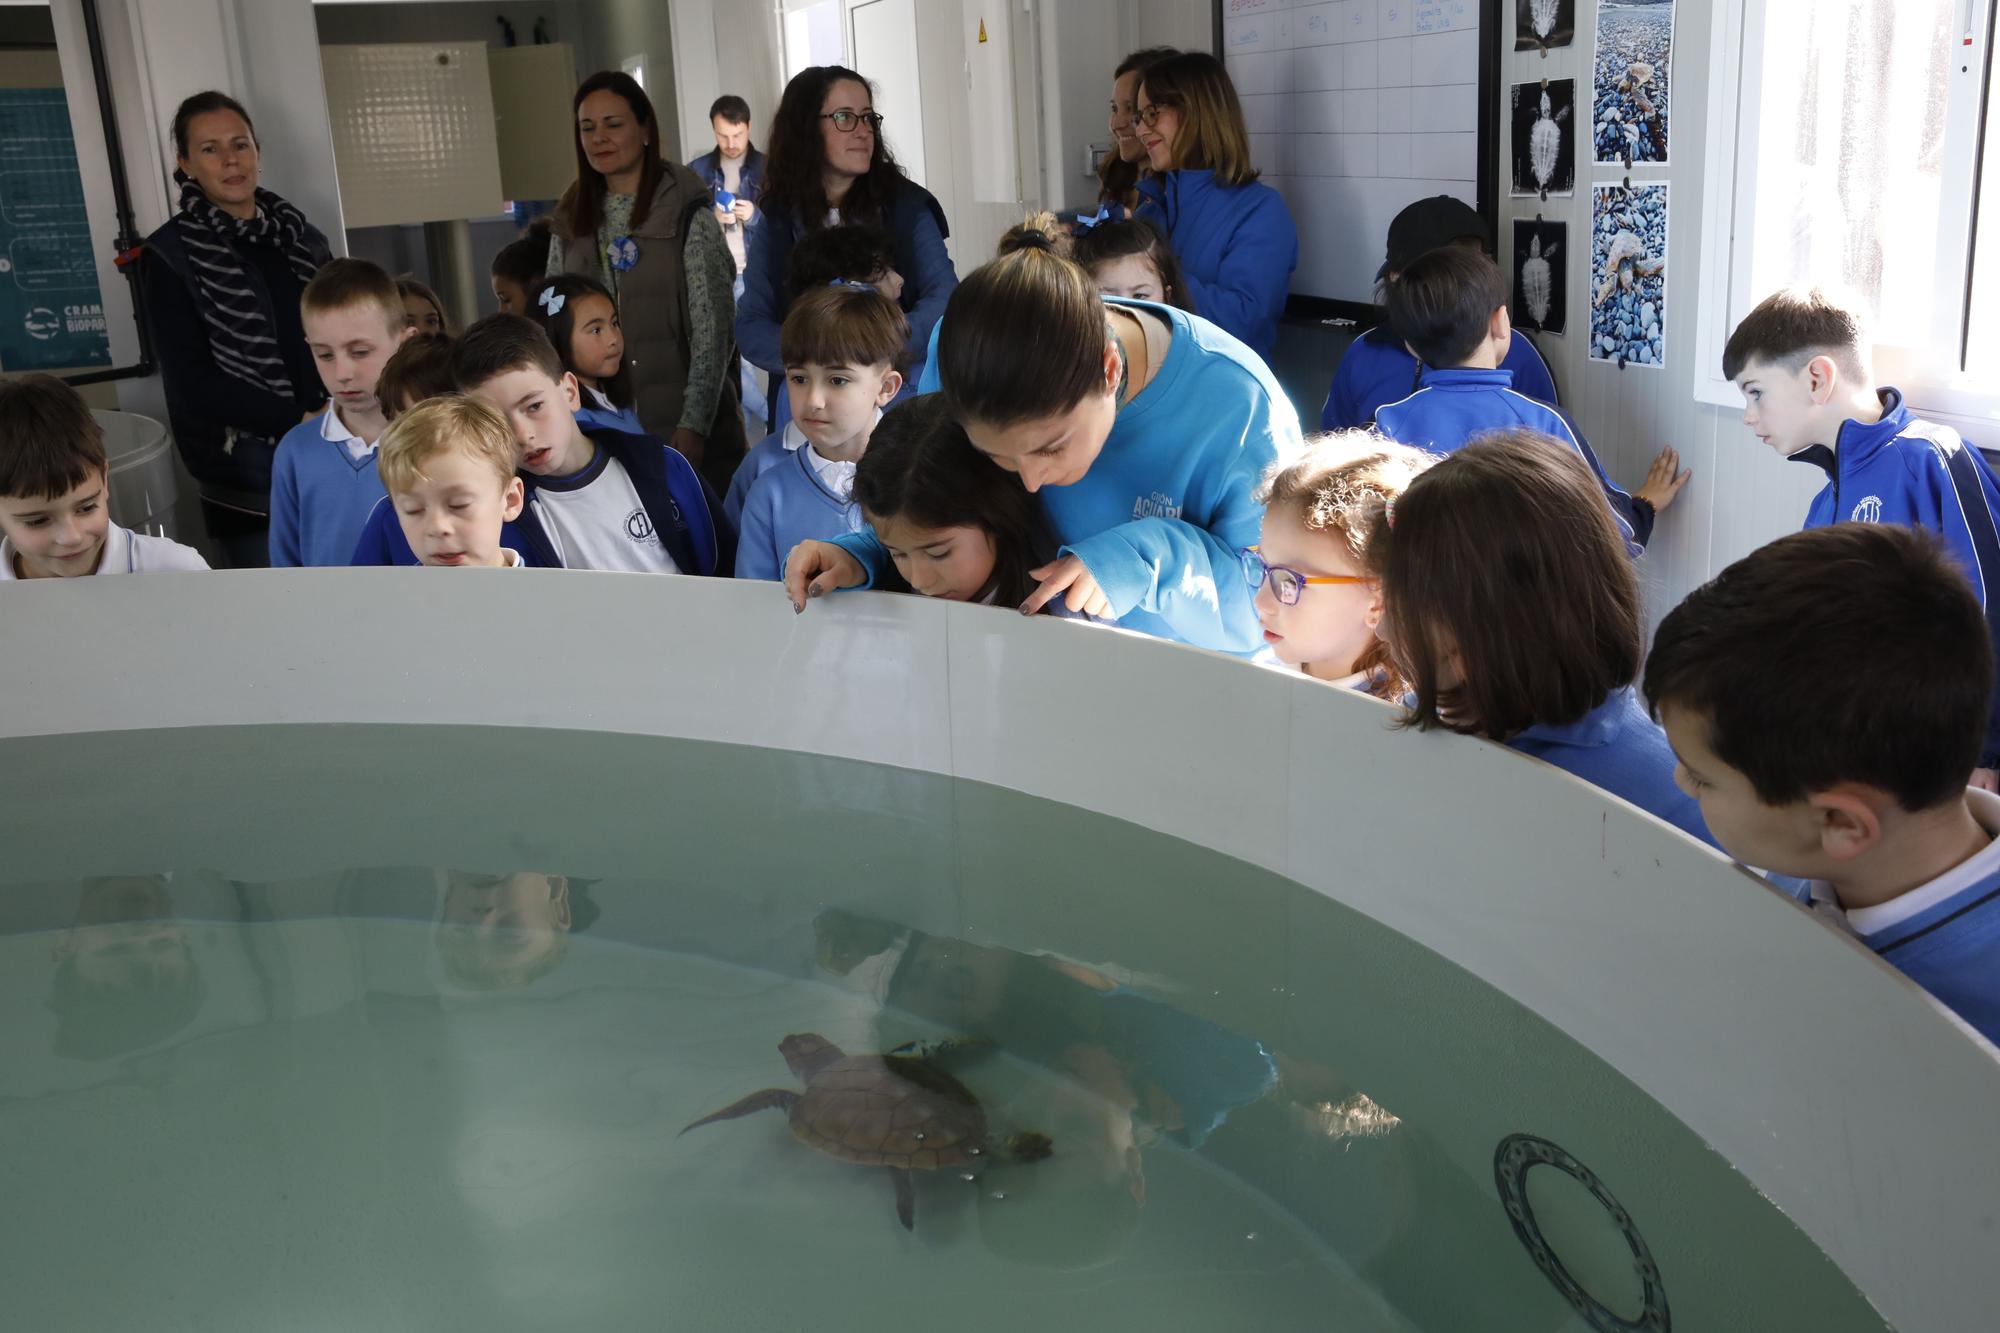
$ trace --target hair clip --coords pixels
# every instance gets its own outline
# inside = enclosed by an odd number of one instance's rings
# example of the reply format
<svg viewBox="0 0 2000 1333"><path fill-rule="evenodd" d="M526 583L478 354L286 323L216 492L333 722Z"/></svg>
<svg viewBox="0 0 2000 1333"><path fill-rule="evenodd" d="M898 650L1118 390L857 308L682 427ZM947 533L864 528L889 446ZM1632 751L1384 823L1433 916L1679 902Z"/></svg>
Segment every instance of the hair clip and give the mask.
<svg viewBox="0 0 2000 1333"><path fill-rule="evenodd" d="M1088 215L1080 215L1075 218L1075 226L1083 230L1087 231L1099 225L1112 220L1109 204L1102 204L1094 214Z"/></svg>
<svg viewBox="0 0 2000 1333"><path fill-rule="evenodd" d="M566 303L566 296L551 286L544 289L538 297L538 303L550 318L558 316Z"/></svg>

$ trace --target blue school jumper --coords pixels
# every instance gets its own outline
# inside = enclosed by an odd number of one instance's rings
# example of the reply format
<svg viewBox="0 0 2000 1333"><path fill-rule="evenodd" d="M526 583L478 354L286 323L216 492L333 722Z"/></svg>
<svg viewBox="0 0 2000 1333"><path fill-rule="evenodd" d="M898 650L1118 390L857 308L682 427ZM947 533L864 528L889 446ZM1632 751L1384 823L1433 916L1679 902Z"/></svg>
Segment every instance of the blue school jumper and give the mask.
<svg viewBox="0 0 2000 1333"><path fill-rule="evenodd" d="M1353 341L1339 362L1320 416L1321 431L1364 428L1373 423L1381 406L1403 399L1420 387L1421 363L1385 326L1370 329ZM1550 369L1532 341L1516 328L1500 368L1514 373L1514 389L1552 406L1560 402Z"/></svg>
<svg viewBox="0 0 2000 1333"><path fill-rule="evenodd" d="M1937 879L1877 907L1841 912L1829 885L1817 881L1811 886L1815 908L1837 919L1873 951L1995 1043L2000 1045L2000 844L1995 844ZM2000 834L2000 797L1977 789L1966 792L1974 817L1989 836Z"/></svg>
<svg viewBox="0 0 2000 1333"><path fill-rule="evenodd" d="M1535 725L1507 740L1508 747L1548 762L1656 816L1712 847L1717 845L1707 829L1697 802L1679 788L1673 779L1677 761L1662 728L1648 716L1632 686L1615 690L1580 720L1564 725Z"/></svg>
<svg viewBox="0 0 2000 1333"><path fill-rule="evenodd" d="M735 569L736 578L781 580L786 557L798 542L806 540L829 541L861 530L863 523L858 504L831 491L813 466L809 446L785 454L756 480L743 507Z"/></svg>
<svg viewBox="0 0 2000 1333"><path fill-rule="evenodd" d="M1376 421L1381 433L1398 442L1444 455L1454 452L1484 433L1521 426L1552 436L1581 454L1597 478L1632 554L1641 552L1650 538L1656 513L1648 502L1634 499L1611 481L1574 422L1564 412L1514 390L1510 370L1457 369L1424 371L1418 391L1377 411Z"/></svg>
<svg viewBox="0 0 2000 1333"><path fill-rule="evenodd" d="M725 520L737 531L741 531L743 510L753 486L764 474L786 458L788 454L806 447L805 437L795 423L788 421L762 439L747 452L733 477L723 503Z"/></svg>
<svg viewBox="0 0 2000 1333"><path fill-rule="evenodd" d="M1162 227L1180 264L1185 291L1200 315L1236 337L1264 360L1270 360L1298 256L1298 231L1284 198L1272 187L1257 181L1236 186L1218 185L1208 169L1180 169L1145 178L1138 185L1141 201L1135 215Z"/></svg>
<svg viewBox="0 0 2000 1333"><path fill-rule="evenodd" d="M601 468L607 460L618 460L630 477L645 510L676 568L684 574L728 576L735 563L735 531L720 517L721 503L685 457L653 436L590 427L584 433L599 448L590 466ZM420 563L410 549L392 505L386 500L376 507L350 562L356 565L414 565ZM503 525L501 544L518 552L528 567L562 568L562 563L534 508L534 495L541 479L522 473L528 500L518 520Z"/></svg>
<svg viewBox="0 0 2000 1333"><path fill-rule="evenodd" d="M1109 435L1086 475L1072 485L1042 488L1037 497L1063 554L1076 554L1099 583L1121 628L1248 657L1263 647L1251 590L1241 573L1240 552L1259 540L1263 508L1253 497L1267 468L1296 459L1303 445L1298 417L1268 368L1248 347L1208 321L1173 307L1107 298L1105 303L1143 309L1170 326L1171 346L1152 382L1119 410ZM859 560L870 586L890 568L889 556L870 530L835 542Z"/></svg>
<svg viewBox="0 0 2000 1333"><path fill-rule="evenodd" d="M1843 422L1833 448L1814 444L1789 456L1821 468L1830 480L1812 501L1803 527L1809 529L1845 521L1878 522L1926 529L1940 536L1982 601L1996 649L2000 653L2000 485L1983 459L1954 430L1914 417L1895 388L1879 390L1884 415L1878 423ZM1996 693L1978 767L2000 766L2000 689Z"/></svg>
<svg viewBox="0 0 2000 1333"><path fill-rule="evenodd" d="M272 471L269 544L271 568L349 565L352 551L374 507L386 494L378 473L378 450L370 449L356 459L343 439L327 435L328 420L336 410L330 405L323 413L294 426L278 443Z"/></svg>

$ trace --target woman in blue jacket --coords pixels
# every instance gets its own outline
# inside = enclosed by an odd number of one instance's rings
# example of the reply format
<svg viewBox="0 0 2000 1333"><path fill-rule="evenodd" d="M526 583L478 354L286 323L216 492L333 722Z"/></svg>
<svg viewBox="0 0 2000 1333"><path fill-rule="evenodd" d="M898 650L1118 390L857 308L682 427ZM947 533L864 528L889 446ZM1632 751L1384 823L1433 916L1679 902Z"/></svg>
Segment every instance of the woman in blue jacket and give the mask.
<svg viewBox="0 0 2000 1333"><path fill-rule="evenodd" d="M1240 552L1258 541L1262 513L1254 494L1267 467L1293 458L1303 445L1297 415L1265 365L1213 324L1173 307L1101 298L1087 272L1054 252L1046 232L1024 226L1008 234L1001 257L977 270L955 293L939 336L938 359L945 401L978 451L1037 495L1060 547L1056 560L1032 572L1040 586L1019 609L1032 614L1062 597L1065 607L1148 634L1246 656L1262 647L1252 591L1240 572ZM871 585L890 567L890 557L871 531L828 542L802 542L787 558L786 585L795 607L836 588Z"/></svg>
<svg viewBox="0 0 2000 1333"><path fill-rule="evenodd" d="M884 144L868 81L840 65L805 69L789 82L773 121L760 206L763 220L752 231L735 333L743 356L773 374L774 397L784 375L778 335L788 308L788 275L793 248L807 233L842 223L862 223L886 230L893 245L896 271L905 282L899 302L910 324L911 381L915 379L932 331L958 281L944 242L950 230L936 197L907 178Z"/></svg>
<svg viewBox="0 0 2000 1333"><path fill-rule="evenodd" d="M1137 99L1139 134L1154 174L1138 184L1142 201L1137 215L1159 225L1171 238L1194 309L1269 361L1298 255L1297 230L1288 207L1276 190L1257 181L1240 103L1221 61L1206 53L1187 53L1154 63L1144 71Z"/></svg>

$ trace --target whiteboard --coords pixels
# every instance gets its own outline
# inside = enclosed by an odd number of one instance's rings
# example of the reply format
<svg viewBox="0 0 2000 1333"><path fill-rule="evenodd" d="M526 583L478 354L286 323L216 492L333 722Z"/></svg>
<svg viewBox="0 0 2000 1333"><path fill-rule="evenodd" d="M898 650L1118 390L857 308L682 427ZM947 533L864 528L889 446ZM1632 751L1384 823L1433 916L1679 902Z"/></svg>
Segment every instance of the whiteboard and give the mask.
<svg viewBox="0 0 2000 1333"><path fill-rule="evenodd" d="M1254 160L1268 183L1284 195L1298 227L1301 253L1291 288L1294 294L1372 304L1389 223L1402 208L1423 197L1449 193L1478 208L1480 93L1480 0L1334 0L1221 0L1224 59L1243 105Z"/></svg>

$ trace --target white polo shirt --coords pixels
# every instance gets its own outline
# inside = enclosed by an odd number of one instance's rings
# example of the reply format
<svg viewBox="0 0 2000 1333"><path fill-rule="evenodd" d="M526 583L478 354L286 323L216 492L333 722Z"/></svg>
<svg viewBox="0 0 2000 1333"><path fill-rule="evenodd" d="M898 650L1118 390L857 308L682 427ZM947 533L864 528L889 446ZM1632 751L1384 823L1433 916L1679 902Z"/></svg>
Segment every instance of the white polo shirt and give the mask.
<svg viewBox="0 0 2000 1333"><path fill-rule="evenodd" d="M164 538L134 533L112 522L109 528L95 574L149 573L210 569L203 557L192 548ZM10 539L0 538L0 581L18 580L17 551Z"/></svg>

